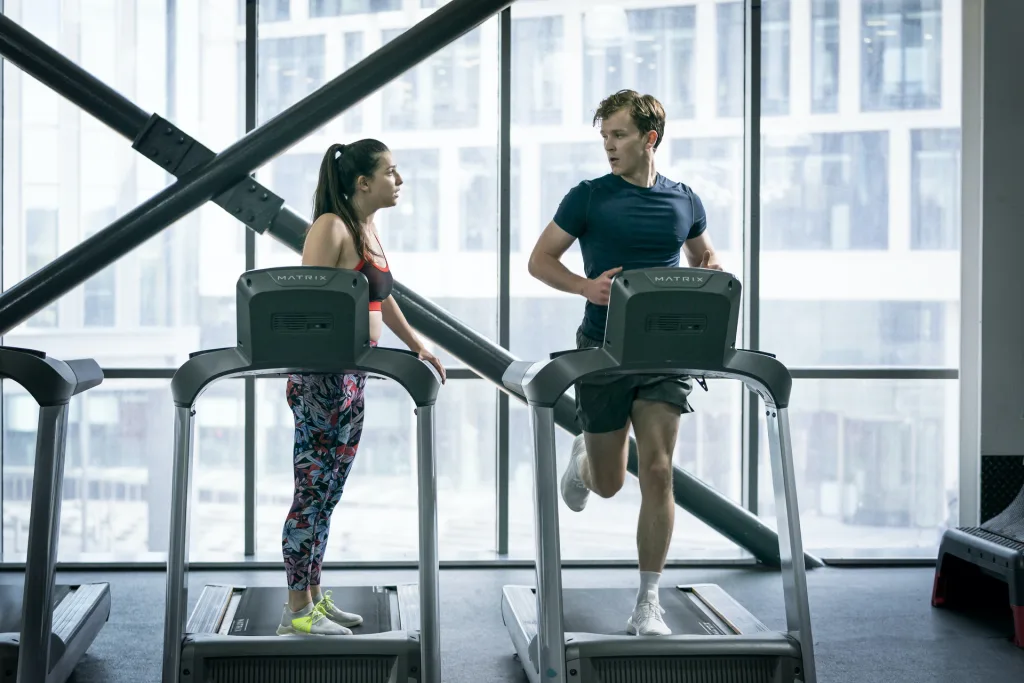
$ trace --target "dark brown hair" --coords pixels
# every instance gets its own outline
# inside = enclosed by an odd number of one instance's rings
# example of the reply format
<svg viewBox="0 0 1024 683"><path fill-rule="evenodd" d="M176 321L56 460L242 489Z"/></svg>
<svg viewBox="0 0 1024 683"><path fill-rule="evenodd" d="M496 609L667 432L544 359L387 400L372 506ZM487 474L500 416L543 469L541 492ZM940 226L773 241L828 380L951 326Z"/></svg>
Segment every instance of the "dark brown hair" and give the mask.
<svg viewBox="0 0 1024 683"><path fill-rule="evenodd" d="M658 135L654 145L654 149L658 148L663 140L666 116L664 108L658 100L650 95L641 95L632 89L625 89L617 92L604 99L598 106L593 121L594 126L600 121L606 119L623 109L628 110L635 125L644 136L651 131L655 131Z"/></svg>
<svg viewBox="0 0 1024 683"><path fill-rule="evenodd" d="M363 139L350 144L332 144L323 157L313 201L313 222L323 214L332 213L338 215L348 228L354 241L356 252L365 260L370 260L375 252L371 249L352 202L359 176L372 176L377 169L379 158L389 150L382 142L372 139Z"/></svg>

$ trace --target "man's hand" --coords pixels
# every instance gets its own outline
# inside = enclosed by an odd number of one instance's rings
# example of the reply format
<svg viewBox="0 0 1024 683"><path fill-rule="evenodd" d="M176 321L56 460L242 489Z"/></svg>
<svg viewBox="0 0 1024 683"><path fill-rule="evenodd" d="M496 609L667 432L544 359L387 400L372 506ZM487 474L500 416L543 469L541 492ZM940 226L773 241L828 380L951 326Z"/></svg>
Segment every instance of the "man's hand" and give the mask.
<svg viewBox="0 0 1024 683"><path fill-rule="evenodd" d="M587 280L583 287L582 293L588 301L597 305L607 306L609 300L612 277L622 270L622 267L616 267L606 271L593 280Z"/></svg>
<svg viewBox="0 0 1024 683"><path fill-rule="evenodd" d="M721 265L717 261L717 259L712 260L713 256L711 250L706 250L703 255L702 260L698 267L706 269L710 269L722 271L723 269Z"/></svg>

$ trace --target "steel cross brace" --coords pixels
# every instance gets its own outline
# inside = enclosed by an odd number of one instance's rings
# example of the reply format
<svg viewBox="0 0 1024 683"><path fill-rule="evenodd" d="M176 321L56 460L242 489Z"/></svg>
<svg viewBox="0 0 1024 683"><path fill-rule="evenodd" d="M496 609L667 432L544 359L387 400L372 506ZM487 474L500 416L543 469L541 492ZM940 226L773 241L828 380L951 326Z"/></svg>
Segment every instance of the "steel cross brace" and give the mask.
<svg viewBox="0 0 1024 683"><path fill-rule="evenodd" d="M0 13L0 55L131 141L133 147L180 180L176 183L0 296L0 334L6 332L207 200L213 201L256 232L268 234L297 252L301 252L308 221L285 205L283 199L247 175L275 154L262 154L226 184L227 190L195 192L197 182L230 153L237 159L247 146L272 144L279 153L289 145L273 140L262 129L277 127L276 137L297 141L301 136L287 131L282 122L303 116L306 129L335 117L357 101L341 87L352 81L363 98L426 57L423 45L429 40L434 52L515 1L479 0L454 0L397 38L218 155L159 115L150 114ZM397 281L393 293L411 324L477 373L522 402L525 398L506 389L501 376L515 357L438 306ZM673 487L676 503L768 566L780 567L779 535L756 516L684 470L673 467ZM556 407L556 422L570 433L579 434L572 398L566 394ZM374 61L391 60L387 79L356 78L352 72L374 68ZM628 469L636 477L638 464L635 440L630 439ZM192 197L169 213L165 205L187 191ZM298 110L303 106L317 106L320 110L313 121ZM806 567L824 566L821 560L805 553Z"/></svg>

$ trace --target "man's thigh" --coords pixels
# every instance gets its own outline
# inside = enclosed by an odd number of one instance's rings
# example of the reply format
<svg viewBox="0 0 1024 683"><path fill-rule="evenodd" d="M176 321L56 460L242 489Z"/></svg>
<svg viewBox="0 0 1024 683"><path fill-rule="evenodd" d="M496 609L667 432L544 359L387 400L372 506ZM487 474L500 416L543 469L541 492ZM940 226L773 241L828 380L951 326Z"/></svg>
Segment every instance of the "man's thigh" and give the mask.
<svg viewBox="0 0 1024 683"><path fill-rule="evenodd" d="M645 380L636 390L630 416L637 442L638 462L641 470L658 465L666 466L670 464L678 435L680 416L694 411L687 399L692 390L692 379L685 377L664 377Z"/></svg>

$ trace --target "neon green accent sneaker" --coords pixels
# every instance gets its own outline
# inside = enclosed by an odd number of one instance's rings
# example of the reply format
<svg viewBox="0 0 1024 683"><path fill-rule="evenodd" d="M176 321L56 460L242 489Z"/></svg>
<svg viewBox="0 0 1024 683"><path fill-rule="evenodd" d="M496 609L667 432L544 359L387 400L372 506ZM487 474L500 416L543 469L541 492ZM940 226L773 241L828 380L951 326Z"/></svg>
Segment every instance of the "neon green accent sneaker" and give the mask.
<svg viewBox="0 0 1024 683"><path fill-rule="evenodd" d="M296 612L291 611L285 603L281 621L277 631L277 635L320 636L337 636L352 635L351 630L328 619L325 602L321 601L315 605L309 604L302 609Z"/></svg>
<svg viewBox="0 0 1024 683"><path fill-rule="evenodd" d="M329 590L322 594L321 600L317 603L317 607L323 606L324 613L326 617L335 623L345 627L353 627L358 626L363 623L363 619L360 615L346 612L338 608L331 598L331 591Z"/></svg>

